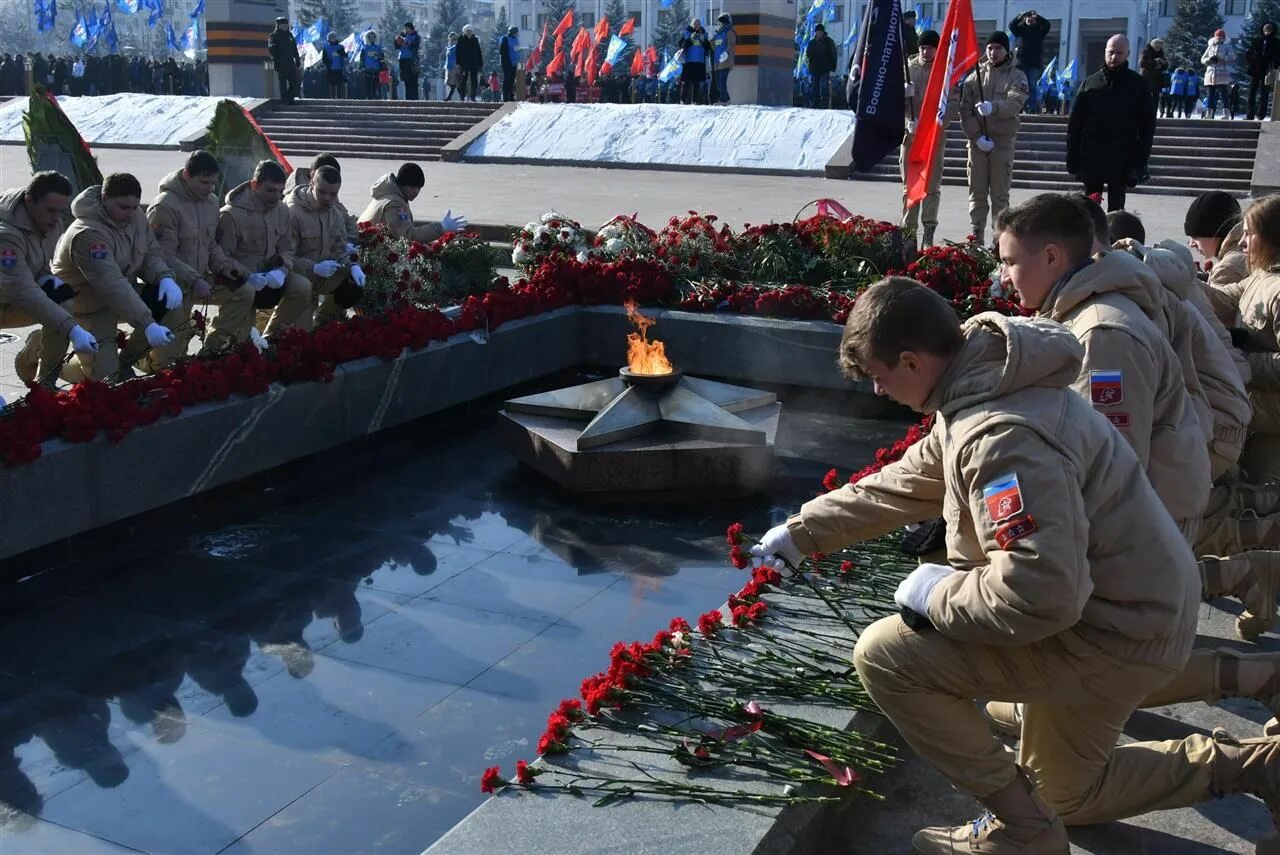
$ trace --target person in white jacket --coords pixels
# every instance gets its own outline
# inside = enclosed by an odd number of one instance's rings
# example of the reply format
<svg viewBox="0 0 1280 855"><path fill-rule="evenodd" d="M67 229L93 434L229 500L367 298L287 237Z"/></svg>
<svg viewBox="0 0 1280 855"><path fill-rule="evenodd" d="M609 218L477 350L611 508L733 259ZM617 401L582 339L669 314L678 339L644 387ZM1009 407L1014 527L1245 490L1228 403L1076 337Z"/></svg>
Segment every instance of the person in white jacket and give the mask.
<svg viewBox="0 0 1280 855"><path fill-rule="evenodd" d="M1208 96L1208 107L1205 117L1213 119L1220 99L1225 113L1228 109L1228 94L1232 79L1230 67L1234 60L1234 52L1223 29L1218 29L1210 39L1201 60L1205 67L1204 83Z"/></svg>

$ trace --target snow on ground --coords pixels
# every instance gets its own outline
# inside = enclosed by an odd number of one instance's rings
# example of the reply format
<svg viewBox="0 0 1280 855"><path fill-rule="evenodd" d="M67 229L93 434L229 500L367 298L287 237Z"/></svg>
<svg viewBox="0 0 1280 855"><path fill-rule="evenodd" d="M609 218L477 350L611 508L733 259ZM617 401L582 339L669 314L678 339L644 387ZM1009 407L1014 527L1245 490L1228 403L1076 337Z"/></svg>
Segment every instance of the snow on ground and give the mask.
<svg viewBox="0 0 1280 855"><path fill-rule="evenodd" d="M164 96L134 93L123 93L109 96L85 97L60 96L58 100L64 112L90 145L97 144L178 146L181 140L199 135L209 124L222 97ZM23 142L22 116L30 102L27 98L16 98L0 105L0 142ZM232 98L242 102L249 99Z"/></svg>
<svg viewBox="0 0 1280 855"><path fill-rule="evenodd" d="M669 165L821 172L832 155L853 131L854 119L852 112L754 106L707 107L647 104L524 104L498 122L467 149L466 157L516 159L523 162L556 161Z"/></svg>

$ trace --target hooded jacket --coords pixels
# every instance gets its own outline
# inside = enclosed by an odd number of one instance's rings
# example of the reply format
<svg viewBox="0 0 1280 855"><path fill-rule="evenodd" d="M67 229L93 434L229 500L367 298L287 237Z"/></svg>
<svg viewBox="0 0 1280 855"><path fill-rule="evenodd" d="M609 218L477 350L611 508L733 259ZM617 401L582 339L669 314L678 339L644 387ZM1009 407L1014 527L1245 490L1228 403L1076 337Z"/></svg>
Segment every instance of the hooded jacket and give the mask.
<svg viewBox="0 0 1280 855"><path fill-rule="evenodd" d="M1192 648L1201 586L1193 555L1146 478L1134 452L1096 411L1069 388L1079 375L1084 354L1080 343L1062 327L1041 319L1010 318L986 312L964 326L965 342L925 406L936 417L931 432L901 459L874 474L807 502L787 523L794 542L803 552L830 551L942 514L947 523L947 560L958 571L941 580L929 598L927 618L947 638L977 644L1019 647L1054 637L1069 651L1085 655L1098 648L1141 662L1179 668Z"/></svg>
<svg viewBox="0 0 1280 855"><path fill-rule="evenodd" d="M38 279L48 273L62 229L61 224L48 233L41 236L27 214L23 204L24 188L6 191L0 197L0 305L10 307L24 314L43 326L54 328L66 335L76 323L67 311L47 296L37 283Z"/></svg>
<svg viewBox="0 0 1280 855"><path fill-rule="evenodd" d="M1205 66L1204 81L1205 86L1227 86L1233 81L1230 69L1235 57L1234 51L1228 40L1219 41L1216 37L1210 37L1206 49L1200 61Z"/></svg>
<svg viewBox="0 0 1280 855"><path fill-rule="evenodd" d="M715 70L730 70L734 67L736 56L736 49L737 35L732 23L724 23L719 26L712 37L712 43L713 61Z"/></svg>
<svg viewBox="0 0 1280 855"><path fill-rule="evenodd" d="M968 139L976 141L985 132L994 141L1012 142L1020 127L1020 114L1029 95L1028 81L1025 73L1014 65L1012 57L1008 57L1001 63L993 66L984 58L978 68L968 76L962 85L960 114L963 129ZM993 104L991 116L981 117L976 106L985 99Z"/></svg>
<svg viewBox="0 0 1280 855"><path fill-rule="evenodd" d="M227 256L250 273L269 271L272 258L279 254L285 268L292 269L295 251L289 214L283 203L266 210L254 195L250 182L246 182L229 191L219 214L217 229L217 241Z"/></svg>
<svg viewBox="0 0 1280 855"><path fill-rule="evenodd" d="M1239 248L1243 237L1243 223L1237 223L1227 234L1220 246L1209 273L1208 282L1211 287L1210 296L1219 317L1227 327L1236 326L1239 314L1240 300L1244 290L1243 281L1250 276L1247 255Z"/></svg>
<svg viewBox="0 0 1280 855"><path fill-rule="evenodd" d="M161 279L174 276L162 253L142 209L137 209L128 224L120 225L111 220L103 206L100 184L83 190L72 202L73 223L58 241L52 272L77 290L75 309L78 314L90 314L108 309L136 329L144 329L155 321L152 313L142 299L134 283L138 278L149 284L158 284Z"/></svg>
<svg viewBox="0 0 1280 855"><path fill-rule="evenodd" d="M238 267L215 240L220 209L213 193L197 198L182 179L182 169L168 175L159 183L159 193L147 211L147 217L165 260L174 271L180 284L189 289L196 280L213 275L227 275Z"/></svg>
<svg viewBox="0 0 1280 855"><path fill-rule="evenodd" d="M408 237L412 240L427 242L437 239L444 233L439 223L428 223L415 225L411 209L392 173L388 173L374 183L371 189L372 200L358 219L359 224L385 225L391 233L399 237Z"/></svg>
<svg viewBox="0 0 1280 855"><path fill-rule="evenodd" d="M1247 359L1232 346L1230 335L1215 316L1194 272L1194 260L1188 248L1169 239L1154 247L1135 246L1135 250L1157 275L1166 290L1166 315L1170 321L1170 340L1183 365L1184 375L1189 371L1195 375L1208 407L1212 434L1211 447L1224 457L1237 458L1253 414L1244 379L1251 374Z"/></svg>
<svg viewBox="0 0 1280 855"><path fill-rule="evenodd" d="M296 167L289 175L286 181L284 193L286 202L295 189L309 185L311 176L311 169L307 167ZM334 206L341 212L344 219L347 241L353 244L358 244L358 237L359 231L356 219L339 199Z"/></svg>
<svg viewBox="0 0 1280 855"><path fill-rule="evenodd" d="M1239 307L1243 325L1249 330L1249 347L1246 355L1252 370L1252 383L1249 391L1254 407L1253 431L1267 434L1280 434L1280 263L1268 269L1255 272L1241 284L1243 289Z"/></svg>
<svg viewBox="0 0 1280 855"><path fill-rule="evenodd" d="M1175 520L1181 522L1199 519L1207 505L1211 478L1206 438L1188 394L1179 360L1166 338L1163 287L1155 273L1129 253L1112 251L1100 254L1054 287L1037 313L1066 326L1085 347L1081 373L1073 385L1078 393L1105 415L1134 448L1154 488Z"/></svg>
<svg viewBox="0 0 1280 855"><path fill-rule="evenodd" d="M321 207L310 187L305 185L296 188L285 196L284 204L289 215L296 255L293 266L295 272L309 278L314 276L313 268L317 262L328 259L346 262L348 255L344 250L347 239L345 219L338 205L325 209Z"/></svg>

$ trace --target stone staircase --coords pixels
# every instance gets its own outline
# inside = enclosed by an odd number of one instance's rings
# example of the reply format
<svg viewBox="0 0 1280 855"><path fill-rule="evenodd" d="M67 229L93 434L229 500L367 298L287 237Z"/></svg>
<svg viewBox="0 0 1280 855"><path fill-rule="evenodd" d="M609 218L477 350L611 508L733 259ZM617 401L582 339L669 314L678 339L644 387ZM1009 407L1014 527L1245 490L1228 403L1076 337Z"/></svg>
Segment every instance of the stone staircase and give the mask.
<svg viewBox="0 0 1280 855"><path fill-rule="evenodd" d="M288 156L303 158L328 151L342 158L365 158L413 161L439 160L442 147L495 112L502 105L497 103L463 103L432 101L380 101L303 99L288 107L272 102L256 111L254 117L268 137Z"/></svg>
<svg viewBox="0 0 1280 855"><path fill-rule="evenodd" d="M1135 192L1166 195L1196 195L1208 190L1221 190L1240 195L1249 195L1261 124L1256 121L1226 121L1160 118L1157 123L1150 165L1151 180ZM1080 184L1066 172L1067 116L1024 116L1017 140L1013 187L1049 191L1080 190ZM943 184L966 186L966 141L957 121L948 129ZM870 173L855 176L864 180L900 180L897 155L891 155Z"/></svg>

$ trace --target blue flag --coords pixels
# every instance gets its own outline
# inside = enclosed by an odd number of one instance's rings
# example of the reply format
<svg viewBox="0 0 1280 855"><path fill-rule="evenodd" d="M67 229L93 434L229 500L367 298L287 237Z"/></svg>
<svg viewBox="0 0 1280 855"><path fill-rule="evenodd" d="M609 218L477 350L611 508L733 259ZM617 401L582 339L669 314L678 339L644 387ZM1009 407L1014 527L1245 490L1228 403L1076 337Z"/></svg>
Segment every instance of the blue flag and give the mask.
<svg viewBox="0 0 1280 855"><path fill-rule="evenodd" d="M199 42L196 31L197 25L193 22L184 32L179 43L179 49L184 52L191 53L195 52L198 48Z"/></svg>
<svg viewBox="0 0 1280 855"><path fill-rule="evenodd" d="M305 28L297 35L296 41L299 45L308 44L313 44L318 41L324 41L327 37L329 27L326 19L321 17Z"/></svg>
<svg viewBox="0 0 1280 855"><path fill-rule="evenodd" d="M205 13L205 0L198 0L197 4L188 17L195 20Z"/></svg>
<svg viewBox="0 0 1280 855"><path fill-rule="evenodd" d="M83 48L87 43L89 38L88 31L87 22L82 14L77 14L76 22L70 31L69 42L74 46L78 48Z"/></svg>
<svg viewBox="0 0 1280 855"><path fill-rule="evenodd" d="M101 23L101 29L104 35L109 51L113 54L118 52L119 46L119 42L111 10L109 3L105 3Z"/></svg>
<svg viewBox="0 0 1280 855"><path fill-rule="evenodd" d="M166 41L167 48L171 51L176 51L180 50L179 46L173 27L172 22L167 22Z"/></svg>
<svg viewBox="0 0 1280 855"><path fill-rule="evenodd" d="M659 0L659 9L667 9L671 7L674 1L675 0Z"/></svg>
<svg viewBox="0 0 1280 855"><path fill-rule="evenodd" d="M902 13L899 0L872 0L871 22L866 43L853 139L853 167L860 172L867 172L900 146L905 130L906 113L905 84L905 66L903 48Z"/></svg>
<svg viewBox="0 0 1280 855"><path fill-rule="evenodd" d="M1058 56L1054 56L1044 70L1038 82L1038 87L1042 92L1047 90L1050 86L1056 85L1057 64Z"/></svg>
<svg viewBox="0 0 1280 855"><path fill-rule="evenodd" d="M117 6L120 11L126 14L135 14L139 9L139 4L138 0L117 0Z"/></svg>
<svg viewBox="0 0 1280 855"><path fill-rule="evenodd" d="M161 0L142 0L150 12L147 22L148 28L154 28L162 18L163 12Z"/></svg>

